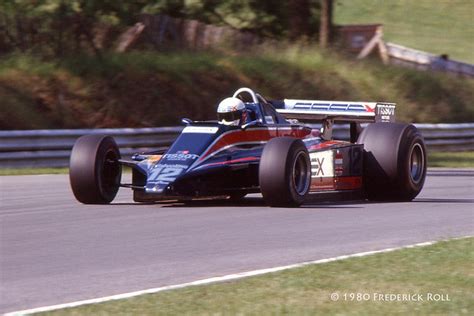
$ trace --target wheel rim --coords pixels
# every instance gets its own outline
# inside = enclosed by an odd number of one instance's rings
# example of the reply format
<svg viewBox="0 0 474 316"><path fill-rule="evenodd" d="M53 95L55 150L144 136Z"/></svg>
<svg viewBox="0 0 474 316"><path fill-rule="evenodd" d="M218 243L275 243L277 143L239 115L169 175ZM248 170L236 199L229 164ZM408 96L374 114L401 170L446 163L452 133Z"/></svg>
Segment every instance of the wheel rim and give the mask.
<svg viewBox="0 0 474 316"><path fill-rule="evenodd" d="M308 160L304 151L300 151L297 155L294 161L292 172L292 181L293 187L298 195L305 195L308 190L310 183L310 170L308 166Z"/></svg>
<svg viewBox="0 0 474 316"><path fill-rule="evenodd" d="M414 183L418 183L421 181L424 170L424 154L423 149L419 143L416 143L412 148L410 156L410 176L412 180Z"/></svg>
<svg viewBox="0 0 474 316"><path fill-rule="evenodd" d="M108 194L113 194L118 188L120 180L119 181L120 169L120 165L118 161L118 156L116 152L111 150L106 153L104 163L103 162L102 182L103 190Z"/></svg>

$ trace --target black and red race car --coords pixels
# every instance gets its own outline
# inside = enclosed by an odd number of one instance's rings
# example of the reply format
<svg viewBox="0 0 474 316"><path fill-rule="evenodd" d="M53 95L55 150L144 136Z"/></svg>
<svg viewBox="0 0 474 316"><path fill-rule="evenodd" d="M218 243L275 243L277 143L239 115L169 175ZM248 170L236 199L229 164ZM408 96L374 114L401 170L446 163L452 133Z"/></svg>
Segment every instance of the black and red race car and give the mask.
<svg viewBox="0 0 474 316"><path fill-rule="evenodd" d="M164 152L137 153L128 160L122 159L113 137L102 135L86 135L78 139L73 148L70 160L70 181L73 192L78 201L87 204L99 204L110 203L114 198L120 186L131 188L135 202L152 202L166 200L188 200L212 197L238 199L249 193L261 193L266 204L273 206L297 206L306 202L324 199L356 198L373 200L410 201L422 190L426 174L426 150L422 136L414 125L394 123L395 105L390 103L366 102L352 102L286 99L282 101L269 101L248 88L241 88L233 95L243 100L252 120L240 126L227 126L214 121L199 122L183 119L186 126L171 146ZM350 123L350 141L332 139L333 122ZM121 184L122 165L133 168L132 183ZM321 123L321 128L314 128L298 122Z"/></svg>

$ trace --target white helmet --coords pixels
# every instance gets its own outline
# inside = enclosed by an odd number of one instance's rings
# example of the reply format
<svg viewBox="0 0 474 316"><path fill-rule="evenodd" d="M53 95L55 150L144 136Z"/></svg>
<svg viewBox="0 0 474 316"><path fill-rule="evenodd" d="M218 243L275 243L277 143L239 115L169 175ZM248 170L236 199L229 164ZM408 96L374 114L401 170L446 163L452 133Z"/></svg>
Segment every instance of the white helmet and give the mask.
<svg viewBox="0 0 474 316"><path fill-rule="evenodd" d="M245 106L243 102L239 99L234 97L229 97L220 102L217 110L217 114L218 122L221 124L232 126L237 126L242 123L243 114L245 110Z"/></svg>

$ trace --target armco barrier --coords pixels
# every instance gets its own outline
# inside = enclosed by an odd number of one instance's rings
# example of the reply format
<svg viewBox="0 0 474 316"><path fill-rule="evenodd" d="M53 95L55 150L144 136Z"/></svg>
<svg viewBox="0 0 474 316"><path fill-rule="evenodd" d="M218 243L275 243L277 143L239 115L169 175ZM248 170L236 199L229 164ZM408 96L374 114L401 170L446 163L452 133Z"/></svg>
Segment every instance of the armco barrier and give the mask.
<svg viewBox="0 0 474 316"><path fill-rule="evenodd" d="M146 128L96 129L52 130L28 130L0 131L0 168L46 167L67 167L70 153L76 139L82 135L93 134L104 134L113 136L120 148L121 154L126 157L136 152L157 149L169 146L181 131L183 127L165 127L161 128Z"/></svg>
<svg viewBox="0 0 474 316"><path fill-rule="evenodd" d="M129 156L136 152L153 150L169 146L177 136L183 127L165 127L161 128L148 128L96 129L54 130L28 130L0 131L0 168L47 167L67 167L72 146L78 137L88 134L105 134L113 136L116 140L124 157ZM429 151L474 151L474 123L463 123L461 124L414 124L421 130ZM334 137L340 139L349 139L348 126L335 126Z"/></svg>
<svg viewBox="0 0 474 316"><path fill-rule="evenodd" d="M465 76L474 77L474 65L454 60L441 58L441 56L399 45L392 43L385 43L387 53L390 58L391 63L407 66L421 70L434 70L447 72Z"/></svg>

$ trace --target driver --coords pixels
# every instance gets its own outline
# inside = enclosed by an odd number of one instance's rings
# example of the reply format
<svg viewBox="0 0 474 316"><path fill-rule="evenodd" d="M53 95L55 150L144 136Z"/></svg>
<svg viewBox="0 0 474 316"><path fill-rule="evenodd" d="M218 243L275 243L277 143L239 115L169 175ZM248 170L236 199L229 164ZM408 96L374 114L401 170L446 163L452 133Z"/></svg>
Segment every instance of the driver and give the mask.
<svg viewBox="0 0 474 316"><path fill-rule="evenodd" d="M237 126L241 125L245 123L247 119L247 112L244 103L240 99L233 97L229 97L220 102L218 106L217 113L217 117L219 124L231 126Z"/></svg>

